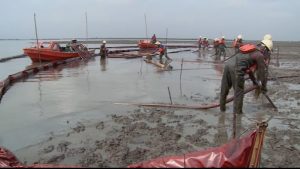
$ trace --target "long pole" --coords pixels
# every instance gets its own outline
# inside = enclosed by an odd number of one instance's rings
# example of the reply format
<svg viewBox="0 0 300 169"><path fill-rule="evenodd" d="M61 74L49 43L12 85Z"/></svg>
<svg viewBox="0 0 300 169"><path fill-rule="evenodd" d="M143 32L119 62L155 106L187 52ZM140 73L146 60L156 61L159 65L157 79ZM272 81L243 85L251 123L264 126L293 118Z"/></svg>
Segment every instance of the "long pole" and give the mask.
<svg viewBox="0 0 300 169"><path fill-rule="evenodd" d="M180 93L182 97L182 87L181 83L182 75L183 61L183 57L182 59L180 73Z"/></svg>
<svg viewBox="0 0 300 169"><path fill-rule="evenodd" d="M36 15L34 12L34 17L35 31L36 39L37 47L39 58L40 65L41 65L41 61L39 47L38 35L36 21Z"/></svg>
<svg viewBox="0 0 300 169"><path fill-rule="evenodd" d="M171 95L170 90L168 85L168 89L169 97L171 105L173 104Z"/></svg>
<svg viewBox="0 0 300 169"><path fill-rule="evenodd" d="M145 20L146 32L146 38L148 39L147 24L146 15L145 13L144 16Z"/></svg>
<svg viewBox="0 0 300 169"><path fill-rule="evenodd" d="M87 12L85 12L86 26L86 45L88 48L88 42L87 44L88 38L88 25L87 16Z"/></svg>
<svg viewBox="0 0 300 169"><path fill-rule="evenodd" d="M166 44L167 46L168 34L168 27L166 30Z"/></svg>

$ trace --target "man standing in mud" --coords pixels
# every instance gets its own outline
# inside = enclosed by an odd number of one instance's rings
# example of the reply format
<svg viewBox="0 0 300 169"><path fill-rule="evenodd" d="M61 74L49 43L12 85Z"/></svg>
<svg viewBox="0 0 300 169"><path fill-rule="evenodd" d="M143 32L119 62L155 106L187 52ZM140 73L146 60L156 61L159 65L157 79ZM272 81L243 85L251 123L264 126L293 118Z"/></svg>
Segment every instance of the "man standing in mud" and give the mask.
<svg viewBox="0 0 300 169"><path fill-rule="evenodd" d="M213 42L213 46L215 50L215 54L214 54L217 58L219 55L219 39L217 38L215 38Z"/></svg>
<svg viewBox="0 0 300 169"><path fill-rule="evenodd" d="M258 83L261 91L264 93L267 91L266 84L267 86L267 76L268 74L267 69L267 65L269 62L270 57L270 53L273 47L273 42L269 39L264 39L257 45L245 45L240 48L240 52L236 56L232 58L225 64L224 71L222 79L220 101L220 109L222 112L226 110L226 98L228 94L231 87L235 88L234 89L234 97L235 95L234 104L234 110L233 108L234 113L241 114L243 113L242 108L243 107L244 87L245 80L244 78L245 74L248 74L253 83ZM254 76L254 72L256 72L257 80Z"/></svg>
<svg viewBox="0 0 300 169"><path fill-rule="evenodd" d="M227 48L225 42L225 38L223 35L220 41L219 39L219 58L221 59L222 54L224 58L225 60L226 55L225 48Z"/></svg>
<svg viewBox="0 0 300 169"><path fill-rule="evenodd" d="M198 43L198 48L199 52L200 52L202 45L202 37L200 36L197 43Z"/></svg>
<svg viewBox="0 0 300 169"><path fill-rule="evenodd" d="M106 41L103 41L103 42L100 48L100 53L101 59L106 59L108 52L108 51L105 45L106 45Z"/></svg>

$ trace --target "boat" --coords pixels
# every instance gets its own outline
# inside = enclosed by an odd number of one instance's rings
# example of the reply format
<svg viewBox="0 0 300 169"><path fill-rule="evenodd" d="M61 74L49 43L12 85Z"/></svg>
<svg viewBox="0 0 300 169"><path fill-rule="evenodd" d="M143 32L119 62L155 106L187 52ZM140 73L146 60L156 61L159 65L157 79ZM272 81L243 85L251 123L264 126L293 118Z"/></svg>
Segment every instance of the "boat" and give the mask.
<svg viewBox="0 0 300 169"><path fill-rule="evenodd" d="M139 40L138 43L139 48L142 49L155 49L159 47L157 45L152 43L151 40Z"/></svg>
<svg viewBox="0 0 300 169"><path fill-rule="evenodd" d="M70 58L81 57L85 58L95 53L95 50L87 50L87 49L83 44L79 43L74 43L69 45L65 45L67 46L62 48L58 42L50 41L52 42L41 42L36 45L36 44L32 47L23 49L25 55L29 56L33 62L46 61L53 61L69 59Z"/></svg>

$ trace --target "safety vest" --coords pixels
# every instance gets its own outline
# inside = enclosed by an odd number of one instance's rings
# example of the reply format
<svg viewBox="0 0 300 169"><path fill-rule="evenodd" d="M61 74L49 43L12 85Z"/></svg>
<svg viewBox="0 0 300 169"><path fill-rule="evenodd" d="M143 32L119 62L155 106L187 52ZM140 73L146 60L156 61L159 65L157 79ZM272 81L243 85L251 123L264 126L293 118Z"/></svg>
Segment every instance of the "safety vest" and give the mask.
<svg viewBox="0 0 300 169"><path fill-rule="evenodd" d="M165 48L164 47L160 47L158 50L160 54L164 54L165 52Z"/></svg>
<svg viewBox="0 0 300 169"><path fill-rule="evenodd" d="M250 53L256 50L256 46L252 44L246 44L242 46L239 49L241 53L246 54ZM254 73L257 69L257 64L254 64L250 66L246 71L246 73L250 74L248 73L252 72ZM264 59L265 64L268 65L269 63L269 59Z"/></svg>
<svg viewBox="0 0 300 169"><path fill-rule="evenodd" d="M222 40L219 40L219 44L225 44L225 40L224 39L220 39Z"/></svg>
<svg viewBox="0 0 300 169"><path fill-rule="evenodd" d="M250 44L246 44L242 46L239 48L239 49L241 53L245 54L250 53L256 50L256 45Z"/></svg>

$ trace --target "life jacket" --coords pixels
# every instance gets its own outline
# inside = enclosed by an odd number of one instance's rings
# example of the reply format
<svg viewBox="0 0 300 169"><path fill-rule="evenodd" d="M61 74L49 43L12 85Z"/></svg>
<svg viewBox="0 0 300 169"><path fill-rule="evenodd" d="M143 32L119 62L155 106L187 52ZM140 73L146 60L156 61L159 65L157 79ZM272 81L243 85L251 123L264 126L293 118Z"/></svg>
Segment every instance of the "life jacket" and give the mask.
<svg viewBox="0 0 300 169"><path fill-rule="evenodd" d="M239 49L241 53L245 54L250 53L256 50L256 45L250 44L246 44L242 46L239 48Z"/></svg>
<svg viewBox="0 0 300 169"><path fill-rule="evenodd" d="M219 40L219 44L225 44L225 40L224 39L220 39L222 40Z"/></svg>
<svg viewBox="0 0 300 169"><path fill-rule="evenodd" d="M164 54L165 52L165 48L164 47L160 47L158 50L160 54Z"/></svg>
<svg viewBox="0 0 300 169"><path fill-rule="evenodd" d="M239 49L241 53L245 54L250 53L256 50L256 46L252 44L246 44L242 46ZM257 69L257 65L256 63L254 64L247 69L246 72L246 73L250 74L248 73L252 72L254 73ZM268 58L269 59L264 59L265 65L269 65L270 59Z"/></svg>
<svg viewBox="0 0 300 169"><path fill-rule="evenodd" d="M215 41L213 42L214 46L215 46L219 45L219 41Z"/></svg>

